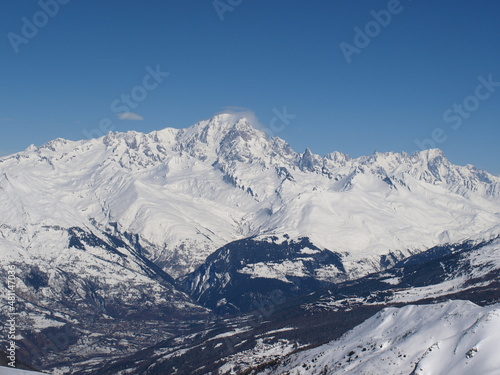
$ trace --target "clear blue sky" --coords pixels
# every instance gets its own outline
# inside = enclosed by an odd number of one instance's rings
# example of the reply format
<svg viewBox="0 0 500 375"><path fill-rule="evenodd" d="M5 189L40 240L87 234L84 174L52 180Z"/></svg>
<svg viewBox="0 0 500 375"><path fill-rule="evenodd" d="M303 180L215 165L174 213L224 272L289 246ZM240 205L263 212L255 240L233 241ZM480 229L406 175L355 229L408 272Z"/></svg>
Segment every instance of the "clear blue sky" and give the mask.
<svg viewBox="0 0 500 375"><path fill-rule="evenodd" d="M74 140L85 138L84 131L97 130L102 119L112 119L111 128L118 131L136 130L146 132L170 126L180 128L210 117L228 107L241 107L251 109L265 126L271 122L276 108L297 116L274 134L286 140L299 152L307 147L320 155L337 150L356 156L386 151L414 151L419 148L414 141L434 138L451 161L458 164L470 163L500 175L500 87L492 86L477 89L480 76L500 83L500 1L439 0L364 1L340 0L217 0L218 13L212 0L117 0L95 1L73 0L54 9L54 0L42 0L48 10L44 11L38 1L4 0L0 4L1 29L0 154L4 155L60 137ZM135 99L146 93L147 97L128 109L144 120L120 120L115 112L122 95L135 90ZM140 87L149 67L154 68L171 73L157 85L151 80L146 81L149 91ZM358 48L348 63L340 47L342 42ZM371 12L390 8L391 19L376 20ZM355 27L372 35L366 47L356 36ZM36 34L26 25L26 20L40 25ZM459 113L455 103L467 107ZM442 119L447 110L448 122Z"/></svg>

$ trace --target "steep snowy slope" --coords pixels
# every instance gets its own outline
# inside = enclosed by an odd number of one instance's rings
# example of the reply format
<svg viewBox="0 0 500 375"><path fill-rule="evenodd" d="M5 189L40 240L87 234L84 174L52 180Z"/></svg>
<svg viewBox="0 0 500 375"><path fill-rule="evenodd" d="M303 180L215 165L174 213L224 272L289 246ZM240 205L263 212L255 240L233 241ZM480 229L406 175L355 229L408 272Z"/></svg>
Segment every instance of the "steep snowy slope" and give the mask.
<svg viewBox="0 0 500 375"><path fill-rule="evenodd" d="M8 367L0 367L0 375L31 375L44 374L40 372L39 372L24 370L17 369Z"/></svg>
<svg viewBox="0 0 500 375"><path fill-rule="evenodd" d="M1 235L16 245L26 247L35 233L45 226L88 228L92 231L109 231L132 238L148 253L149 258L175 278L194 270L212 252L232 241L256 235L287 234L293 239L308 237L315 246L343 254L346 268L350 275L360 275L375 270L381 256L396 251L402 256L440 244L461 241L473 237L482 238L499 233L500 179L470 166L460 167L450 164L439 150L427 150L414 155L387 153L352 159L338 152L321 157L310 152L296 153L280 138L268 139L245 119L232 115L220 115L182 130L166 129L146 134L133 132L108 134L102 138L75 142L58 139L38 148L33 146L21 153L0 159L0 203L4 209L0 224Z"/></svg>
<svg viewBox="0 0 500 375"><path fill-rule="evenodd" d="M478 374L497 374L500 367L500 357L496 354L500 341L500 305L481 307L467 301L451 301L434 305L409 305L402 308L387 308L353 329L339 339L313 349L293 355L283 361L277 368L265 370L262 374L358 374L455 374L459 375Z"/></svg>

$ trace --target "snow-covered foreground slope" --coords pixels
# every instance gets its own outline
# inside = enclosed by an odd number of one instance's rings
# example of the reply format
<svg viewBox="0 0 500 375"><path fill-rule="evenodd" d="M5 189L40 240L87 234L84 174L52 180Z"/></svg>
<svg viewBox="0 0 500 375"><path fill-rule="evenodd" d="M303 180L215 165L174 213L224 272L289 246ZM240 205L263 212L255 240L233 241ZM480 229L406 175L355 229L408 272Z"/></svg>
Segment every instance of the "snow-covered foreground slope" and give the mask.
<svg viewBox="0 0 500 375"><path fill-rule="evenodd" d="M488 238L499 233L500 179L471 166L461 167L452 165L439 150L427 150L414 155L387 153L352 159L338 152L321 157L310 152L296 153L280 138L267 138L246 120L233 115L220 115L182 130L168 128L148 134L134 132L109 134L101 138L74 142L58 139L38 148L33 146L23 152L0 159L0 204L3 208L0 226L2 237L14 246L37 248L43 254L43 245L32 240L45 227L88 228L91 232L109 230L132 237L148 252L151 259L173 277L184 275L199 266L210 253L232 241L256 235L287 234L293 238L308 237L316 246L343 254L347 271L354 276L371 272L381 256L391 251L404 255L444 243L457 243L470 238Z"/></svg>
<svg viewBox="0 0 500 375"><path fill-rule="evenodd" d="M364 374L368 375L385 374L431 374L442 375L499 374L500 358L497 354L500 343L500 305L480 307L470 302L457 300L433 305L409 305L402 308L387 308L353 329L339 339L313 349L294 354L287 358L276 368L261 372L267 374Z"/></svg>
<svg viewBox="0 0 500 375"><path fill-rule="evenodd" d="M40 372L39 372L23 370L7 367L0 367L0 375L31 375L44 374Z"/></svg>

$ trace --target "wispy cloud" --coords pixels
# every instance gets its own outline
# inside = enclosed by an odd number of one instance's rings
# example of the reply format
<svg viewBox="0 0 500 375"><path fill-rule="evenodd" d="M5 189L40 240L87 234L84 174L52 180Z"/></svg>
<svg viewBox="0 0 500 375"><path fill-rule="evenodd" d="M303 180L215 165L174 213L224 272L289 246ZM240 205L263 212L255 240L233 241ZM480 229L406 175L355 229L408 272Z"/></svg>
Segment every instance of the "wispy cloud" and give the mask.
<svg viewBox="0 0 500 375"><path fill-rule="evenodd" d="M222 111L216 113L216 115L223 114L230 114L239 118L244 118L248 120L254 127L261 130L265 128L256 115L252 109L244 107L230 106L225 106Z"/></svg>
<svg viewBox="0 0 500 375"><path fill-rule="evenodd" d="M137 114L132 112L125 112L117 114L117 117L121 120L126 120L137 121L144 120L144 118Z"/></svg>
<svg viewBox="0 0 500 375"><path fill-rule="evenodd" d="M0 118L0 122L9 122L13 120L10 118Z"/></svg>

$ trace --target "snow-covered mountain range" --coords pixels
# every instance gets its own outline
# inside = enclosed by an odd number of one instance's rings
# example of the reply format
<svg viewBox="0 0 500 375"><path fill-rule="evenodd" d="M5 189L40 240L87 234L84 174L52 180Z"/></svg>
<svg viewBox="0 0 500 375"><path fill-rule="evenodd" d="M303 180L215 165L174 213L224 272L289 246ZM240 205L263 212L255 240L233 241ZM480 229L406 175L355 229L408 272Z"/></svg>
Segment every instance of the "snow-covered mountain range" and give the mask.
<svg viewBox="0 0 500 375"><path fill-rule="evenodd" d="M5 212L1 219L2 238L25 248L29 238L31 243L35 232L45 227L80 228L95 232L109 231L135 236L152 260L174 278L194 270L216 249L232 241L249 237L287 234L293 238L309 237L314 245L343 254L348 271L354 272L361 268L352 261L369 259L393 251L404 255L445 243L455 243L474 238L481 239L500 232L499 215L500 178L470 166L463 167L452 165L439 149L427 150L413 155L386 153L352 159L338 151L321 157L310 152L297 153L280 138L267 138L244 118L223 114L181 130L169 128L147 134L133 132L109 134L101 138L75 142L58 139L40 147L30 147L26 151L0 159L0 201ZM24 227L24 233L15 232Z"/></svg>
<svg viewBox="0 0 500 375"><path fill-rule="evenodd" d="M32 356L34 365L68 371L76 362L90 367L126 356L165 340L175 340L217 323L214 314L249 312L278 291L283 299L294 298L387 269L392 283L405 278L393 268L429 249L445 249L438 256L453 255L455 249L489 243L500 235L500 178L470 166L453 166L438 149L413 153L379 153L354 159L337 151L322 157L307 149L299 154L280 138L269 138L246 119L237 115L223 114L181 130L169 128L146 134L136 132L110 133L101 138L77 141L59 139L0 159L0 264L16 266L18 306L25 358L42 347L42 351ZM307 312L321 307L335 308L335 302L320 294ZM65 339L54 345L52 338L61 336ZM479 256L481 266L488 262ZM148 327L137 332L136 326Z"/></svg>

